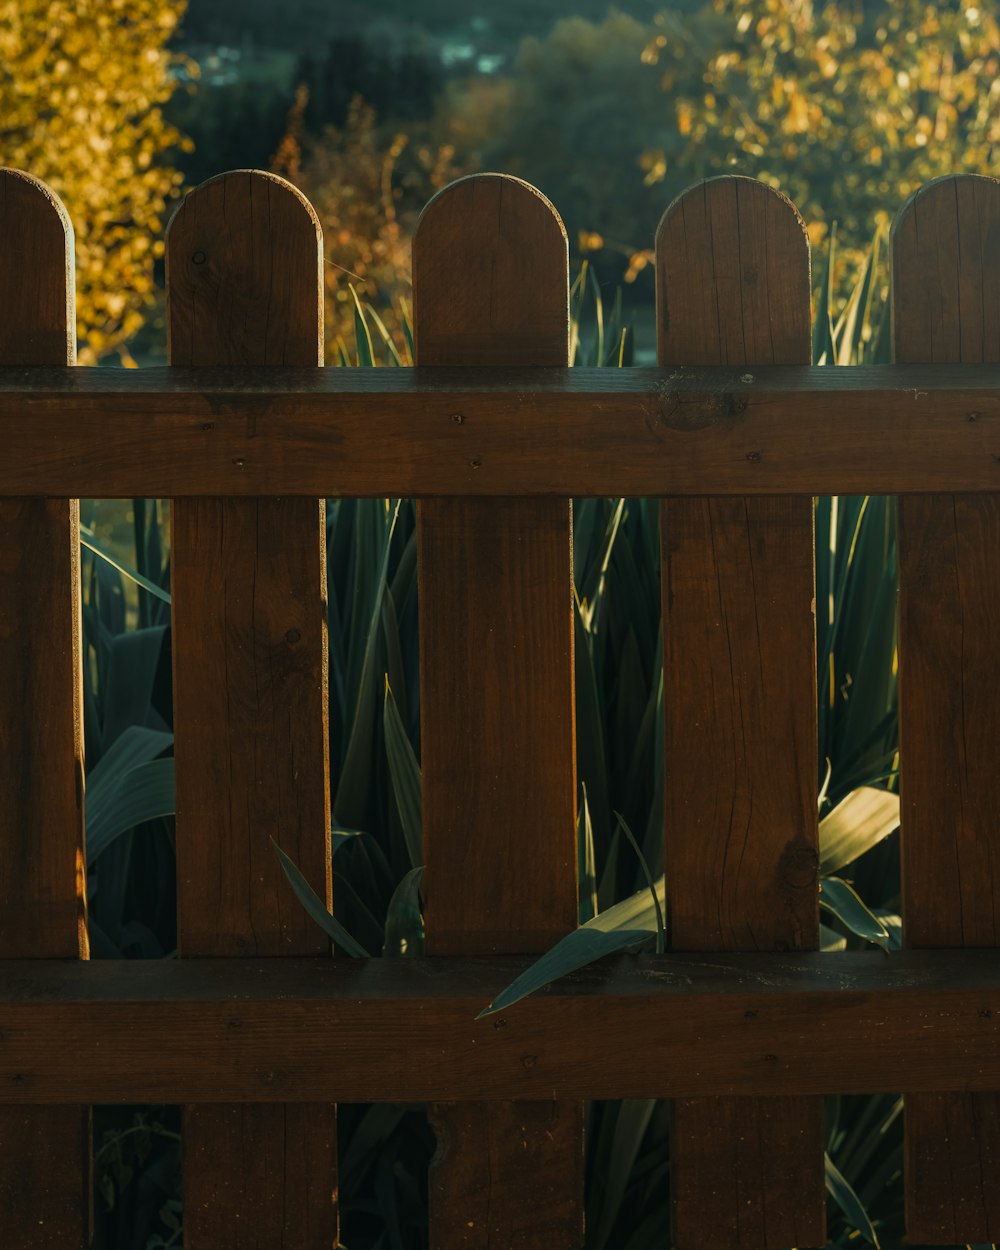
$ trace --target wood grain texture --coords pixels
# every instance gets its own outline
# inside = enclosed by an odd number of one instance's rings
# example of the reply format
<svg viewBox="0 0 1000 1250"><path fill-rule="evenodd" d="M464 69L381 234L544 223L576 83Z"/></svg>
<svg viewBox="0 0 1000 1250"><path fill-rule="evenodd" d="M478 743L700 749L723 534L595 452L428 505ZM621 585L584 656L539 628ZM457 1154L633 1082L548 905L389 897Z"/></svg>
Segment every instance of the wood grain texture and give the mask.
<svg viewBox="0 0 1000 1250"><path fill-rule="evenodd" d="M326 1105L311 1103L257 1103L217 1105L195 1104L186 1106L184 1121L185 1229L193 1227L204 1246L238 1246L261 1250L321 1247L328 1250L339 1243L329 1212L336 1207L336 1117ZM211 1176L212 1187L200 1183L193 1192L188 1180L192 1174Z"/></svg>
<svg viewBox="0 0 1000 1250"><path fill-rule="evenodd" d="M711 1234L719 1246L774 1245L784 1234L795 1247L822 1244L822 1235L817 1240L815 1179L817 1149L815 1117L803 1114L803 1106L813 1107L818 1100L784 1096L766 1098L730 1097L675 1101L671 1127L672 1175L674 1190L690 1210L715 1211L729 1224ZM803 1203L804 1188L810 1200Z"/></svg>
<svg viewBox="0 0 1000 1250"><path fill-rule="evenodd" d="M0 777L0 956L7 958L87 958L84 856L82 691L78 499L11 499L0 500ZM63 205L45 184L12 170L0 169L0 366L72 365L76 358L73 230ZM90 1245L90 1109L56 1106L44 1108L0 1108L0 1229L3 1242L27 1250Z"/></svg>
<svg viewBox="0 0 1000 1250"><path fill-rule="evenodd" d="M1000 368L996 366L890 366L842 368L787 366L606 369L264 369L24 370L0 370L0 495L54 495L83 487L100 496L165 495L409 496L736 495L990 491L1000 489Z"/></svg>
<svg viewBox="0 0 1000 1250"><path fill-rule="evenodd" d="M966 1093L1000 1086L1000 966L992 950L898 952L709 954L610 959L580 971L501 1014L477 1020L476 1014L533 961L527 956L405 960L205 960L104 962L30 961L0 963L0 1102L269 1102L358 1101L397 1102L611 1098L750 1096L898 1091L902 1073L911 1091ZM73 1033L73 1049L50 1041Z"/></svg>
<svg viewBox="0 0 1000 1250"><path fill-rule="evenodd" d="M0 1105L0 1221L5 1245L15 1246L20 1250L55 1250L64 1247L90 1249L92 1233L92 1181L93 1135L90 1106L56 1105L36 1106ZM51 1047L51 1034L37 1044Z"/></svg>
<svg viewBox="0 0 1000 1250"><path fill-rule="evenodd" d="M665 747L665 864L670 945L673 950L809 950L818 947L816 716L813 519L810 497L667 498L662 505ZM809 255L803 223L791 204L771 189L745 178L724 177L693 187L668 208L657 235L658 358L661 365L808 365L811 353ZM819 1245L825 1242L822 1115L820 1100L786 1098L771 1106L722 1098L676 1102L671 1142L674 1243L680 1250Z"/></svg>
<svg viewBox="0 0 1000 1250"><path fill-rule="evenodd" d="M432 954L540 953L576 926L574 662L570 506L567 499L426 499L417 507L420 605L421 731L428 949ZM566 366L569 352L568 253L565 231L553 208L534 188L509 177L486 175L460 180L432 199L420 219L413 245L415 355L418 365ZM430 1247L473 1247L569 1250L583 1242L583 1109L580 1103L492 1108L479 1104L434 1109L440 1145L430 1180Z"/></svg>
<svg viewBox="0 0 1000 1250"><path fill-rule="evenodd" d="M438 1138L438 1151L430 1175L433 1218L430 1245L433 1250L492 1250L497 1247L525 1250L543 1247L561 1248L582 1244L581 1198L584 1163L584 1142L577 1101L519 1101L509 1102L434 1104L430 1120ZM484 1168L488 1182L482 1190Z"/></svg>
<svg viewBox="0 0 1000 1250"><path fill-rule="evenodd" d="M1000 627L1000 503L996 494L917 496L900 501L899 536L901 598L899 635L903 901L905 941L910 948L996 947L1000 942L1000 774L993 745L1000 731L1000 663L995 645ZM914 195L897 216L892 233L893 331L895 358L900 362L983 364L1000 362L1000 181L966 176L939 180ZM991 1242L1000 1238L1000 1092L954 1097L910 1096L905 1103L906 1223L913 1242Z"/></svg>
<svg viewBox="0 0 1000 1250"><path fill-rule="evenodd" d="M181 956L300 955L325 952L328 944L289 890L271 845L272 838L293 858L320 896L330 902L329 794L324 503L315 499L176 499L172 514L172 584L177 793L178 931ZM173 365L322 365L322 236L313 210L294 188L269 174L241 172L215 178L190 194L171 224L167 244L170 357ZM326 1250L337 1240L335 1112L319 1102L313 1106L188 1107L184 1120L185 1244L196 1250Z"/></svg>

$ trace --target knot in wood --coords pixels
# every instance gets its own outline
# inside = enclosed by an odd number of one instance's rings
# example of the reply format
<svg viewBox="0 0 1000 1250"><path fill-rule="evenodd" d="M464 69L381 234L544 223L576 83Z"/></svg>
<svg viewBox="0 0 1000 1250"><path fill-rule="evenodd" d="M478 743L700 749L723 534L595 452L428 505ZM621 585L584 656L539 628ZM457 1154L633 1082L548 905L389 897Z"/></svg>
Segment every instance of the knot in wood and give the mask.
<svg viewBox="0 0 1000 1250"><path fill-rule="evenodd" d="M748 397L727 391L703 393L681 393L665 391L653 399L654 408L653 419L655 425L678 431L693 431L739 421L743 416L748 406Z"/></svg>
<svg viewBox="0 0 1000 1250"><path fill-rule="evenodd" d="M778 872L781 883L788 888L794 890L816 888L818 873L818 853L816 848L803 841L793 840L786 844L779 861Z"/></svg>

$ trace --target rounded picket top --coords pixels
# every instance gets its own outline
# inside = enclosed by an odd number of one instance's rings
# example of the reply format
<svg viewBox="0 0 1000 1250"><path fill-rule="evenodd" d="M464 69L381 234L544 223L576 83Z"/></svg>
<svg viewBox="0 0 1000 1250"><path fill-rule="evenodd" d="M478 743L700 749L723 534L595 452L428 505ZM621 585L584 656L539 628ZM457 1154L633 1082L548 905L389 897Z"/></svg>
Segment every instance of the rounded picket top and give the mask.
<svg viewBox="0 0 1000 1250"><path fill-rule="evenodd" d="M744 176L724 175L695 184L672 201L661 219L656 234L656 270L658 359L661 364L713 365L768 364L809 364L811 359L810 286L810 248L805 222L789 198L765 183Z"/></svg>
<svg viewBox="0 0 1000 1250"><path fill-rule="evenodd" d="M45 182L23 171L0 167L0 363L11 365L63 365L76 363L74 234L70 217L60 198Z"/></svg>
<svg viewBox="0 0 1000 1250"><path fill-rule="evenodd" d="M934 179L911 194L894 217L890 233L893 359L900 363L1000 363L1000 179L977 174L957 174Z"/></svg>
<svg viewBox="0 0 1000 1250"><path fill-rule="evenodd" d="M307 198L293 185L277 175L257 170L237 170L218 175L189 192L165 234L170 360L180 365L234 364L309 366L323 363L324 319L323 235L318 216Z"/></svg>
<svg viewBox="0 0 1000 1250"><path fill-rule="evenodd" d="M491 173L462 177L437 193L424 208L417 225L412 246L415 357L418 364L516 365L525 363L560 366L569 364L569 266L567 233L557 210L538 189L513 176Z"/></svg>

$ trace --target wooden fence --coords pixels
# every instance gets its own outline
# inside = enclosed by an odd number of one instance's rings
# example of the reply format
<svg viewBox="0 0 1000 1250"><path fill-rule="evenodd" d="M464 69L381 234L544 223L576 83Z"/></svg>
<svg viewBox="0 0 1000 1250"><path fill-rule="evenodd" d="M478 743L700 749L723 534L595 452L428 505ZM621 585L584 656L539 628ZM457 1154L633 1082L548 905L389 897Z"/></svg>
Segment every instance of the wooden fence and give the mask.
<svg viewBox="0 0 1000 1250"><path fill-rule="evenodd" d="M582 1244L583 1098L674 1098L671 1152L675 1242L682 1250L823 1245L822 1093L905 1090L907 1218L911 1241L949 1243L1000 1239L1000 766L1000 182L967 176L931 183L900 211L892 241L895 366L878 369L811 368L808 241L795 208L766 186L731 176L695 186L669 208L657 233L658 369L568 371L567 238L551 205L525 184L492 174L456 182L426 208L414 243L415 370L322 370L322 237L313 210L291 186L264 173L227 173L190 194L167 236L170 369L73 370L72 230L60 204L39 182L7 170L0 177L0 1168L0 1241L21 1250L87 1245L90 1104L184 1103L184 1195L187 1250L321 1250L337 1240L335 1102L428 1102L441 1142L430 1185L432 1248L567 1249ZM427 959L335 961L279 875L272 835L330 901L323 497L418 496ZM495 1018L474 1018L504 983L576 923L575 769L570 495L662 496L667 870L671 954L599 964ZM78 497L172 496L179 961L86 963ZM900 662L906 951L818 954L813 493L900 493Z"/></svg>

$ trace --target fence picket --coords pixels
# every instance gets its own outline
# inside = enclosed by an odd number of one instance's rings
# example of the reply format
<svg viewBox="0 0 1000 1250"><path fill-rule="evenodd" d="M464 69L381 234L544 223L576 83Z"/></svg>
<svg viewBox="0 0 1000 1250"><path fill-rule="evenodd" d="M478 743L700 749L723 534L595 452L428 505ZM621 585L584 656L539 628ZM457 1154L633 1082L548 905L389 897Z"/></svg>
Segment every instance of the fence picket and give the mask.
<svg viewBox="0 0 1000 1250"><path fill-rule="evenodd" d="M418 567L420 584L421 717L428 949L433 954L533 953L544 950L576 925L575 772L571 526L568 500L424 499L418 508ZM487 175L460 180L433 199L421 217L413 247L415 345L418 365L565 365L569 362L567 235L550 204L531 187L507 176ZM568 1250L582 1242L582 1103L440 1104L431 1113L439 1135L438 1157L431 1174L430 1244L433 1250L505 1245L525 1250ZM475 428L471 428L468 454L475 463Z"/></svg>
<svg viewBox="0 0 1000 1250"><path fill-rule="evenodd" d="M818 946L816 699L812 501L806 496L745 498L668 498L663 502L662 563L665 675L665 854L671 948L678 951L811 950ZM765 185L741 177L721 177L692 188L669 206L657 235L658 360L661 365L809 364L811 348L808 245L802 220L789 202ZM671 1141L674 1243L680 1250L821 1245L825 1243L821 1100L810 1098L753 1099L721 1098L675 1102Z"/></svg>
<svg viewBox="0 0 1000 1250"><path fill-rule="evenodd" d="M903 496L899 514L900 616L899 620L903 918L906 945L912 949L1000 946L1000 773L995 756L1000 724L1000 669L996 647L1000 618L1000 501L996 494ZM1000 363L1000 181L965 175L937 180L916 193L898 213L892 232L892 301L894 352L897 363ZM908 1095L905 1100L906 1220L908 1239L922 1243L994 1242L1000 1232L1000 1094Z"/></svg>
<svg viewBox="0 0 1000 1250"><path fill-rule="evenodd" d="M272 836L296 862L321 898L330 901L329 791L324 503L307 499L175 499L172 514L173 639L177 776L178 934L182 957L310 955L326 952L327 942L288 889L271 845ZM191 193L171 224L167 242L170 355L172 365L322 365L323 265L320 226L310 206L292 186L269 174L242 171L212 179ZM326 1104L252 1104L186 1107L184 1121L184 1241L190 1250L243 1250L248 1247L326 1250L337 1240L335 1110Z"/></svg>
<svg viewBox="0 0 1000 1250"><path fill-rule="evenodd" d="M0 958L87 958L84 852L82 678L80 620L79 500L0 499L0 750ZM12 170L0 169L0 365L65 365L75 363L74 253L72 225L60 200L40 181ZM0 1107L0 1227L4 1243L23 1250L90 1245L90 1109L58 1107Z"/></svg>

